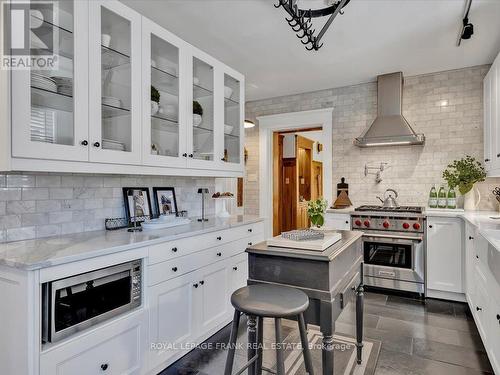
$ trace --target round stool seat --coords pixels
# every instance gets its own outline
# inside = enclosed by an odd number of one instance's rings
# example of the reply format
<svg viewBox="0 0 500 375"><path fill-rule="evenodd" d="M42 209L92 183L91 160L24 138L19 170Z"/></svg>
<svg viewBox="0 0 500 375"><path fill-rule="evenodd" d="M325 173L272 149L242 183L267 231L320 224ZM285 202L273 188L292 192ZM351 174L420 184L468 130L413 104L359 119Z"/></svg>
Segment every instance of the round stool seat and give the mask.
<svg viewBox="0 0 500 375"><path fill-rule="evenodd" d="M235 291L231 297L231 303L235 309L246 314L261 317L269 317L278 318L291 316L295 316L305 311L309 305L309 299L307 295L300 290L293 288L275 285L269 285L257 284L243 287Z"/></svg>

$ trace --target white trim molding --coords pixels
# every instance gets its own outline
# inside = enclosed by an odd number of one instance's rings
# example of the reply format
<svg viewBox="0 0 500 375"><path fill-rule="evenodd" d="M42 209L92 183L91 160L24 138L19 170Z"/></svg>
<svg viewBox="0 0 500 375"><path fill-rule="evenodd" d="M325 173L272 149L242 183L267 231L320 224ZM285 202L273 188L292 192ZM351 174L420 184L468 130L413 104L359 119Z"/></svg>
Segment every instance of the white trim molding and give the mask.
<svg viewBox="0 0 500 375"><path fill-rule="evenodd" d="M272 166L273 144L273 133L286 130L314 128L321 126L323 130L324 139L327 140L324 145L323 152L323 190L325 199L327 199L329 206L332 202L333 195L332 166L332 129L333 113L334 107L322 109L278 114L257 117L259 128L259 154L260 158L259 167L259 215L265 219L265 234L267 238L272 236L272 228L273 224L271 219L273 215L272 193L273 189L273 170Z"/></svg>

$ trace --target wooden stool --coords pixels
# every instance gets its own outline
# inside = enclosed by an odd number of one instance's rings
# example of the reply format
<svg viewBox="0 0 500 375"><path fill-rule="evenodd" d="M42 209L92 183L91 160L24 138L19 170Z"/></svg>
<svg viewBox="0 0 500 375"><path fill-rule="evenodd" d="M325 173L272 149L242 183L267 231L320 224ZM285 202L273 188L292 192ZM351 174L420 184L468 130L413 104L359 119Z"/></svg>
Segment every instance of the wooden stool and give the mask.
<svg viewBox="0 0 500 375"><path fill-rule="evenodd" d="M297 318L306 370L310 375L314 375L305 322L303 314L309 305L309 298L305 293L297 289L274 285L266 285L260 284L243 287L234 292L231 297L231 302L235 310L229 345L230 345L227 358L224 375L232 375L238 329L241 313L248 315L248 334L249 338L248 361L246 365L235 374L239 375L248 368L248 375L261 375L263 370L273 372L268 369L262 367L263 351L263 318L275 318L275 332L277 347L276 351L277 367L276 375L285 375L284 364L284 352L281 345L283 341L281 323L281 318Z"/></svg>

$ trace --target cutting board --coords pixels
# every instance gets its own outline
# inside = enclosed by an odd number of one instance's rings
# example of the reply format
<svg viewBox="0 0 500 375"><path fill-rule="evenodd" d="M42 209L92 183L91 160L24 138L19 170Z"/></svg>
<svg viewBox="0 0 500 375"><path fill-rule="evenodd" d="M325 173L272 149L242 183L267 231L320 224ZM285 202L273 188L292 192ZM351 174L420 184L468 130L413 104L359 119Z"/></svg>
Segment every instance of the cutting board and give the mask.
<svg viewBox="0 0 500 375"><path fill-rule="evenodd" d="M267 240L267 245L269 246L282 247L314 251L323 251L337 242L342 238L341 234L337 232L324 232L324 239L298 241L287 239L280 236L280 235Z"/></svg>

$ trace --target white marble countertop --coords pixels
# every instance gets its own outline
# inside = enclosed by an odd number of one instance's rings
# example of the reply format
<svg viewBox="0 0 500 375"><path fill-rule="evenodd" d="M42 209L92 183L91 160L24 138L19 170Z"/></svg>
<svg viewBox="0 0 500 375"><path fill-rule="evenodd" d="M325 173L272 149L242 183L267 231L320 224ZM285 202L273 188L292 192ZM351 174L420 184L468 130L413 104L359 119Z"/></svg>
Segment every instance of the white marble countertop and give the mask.
<svg viewBox="0 0 500 375"><path fill-rule="evenodd" d="M0 264L26 270L34 270L86 259L164 242L230 228L262 221L258 216L240 215L223 220L216 218L209 218L208 222L202 223L193 219L190 224L158 230L145 230L141 232L130 233L125 229L113 231L97 231L23 241L4 243L0 244Z"/></svg>

